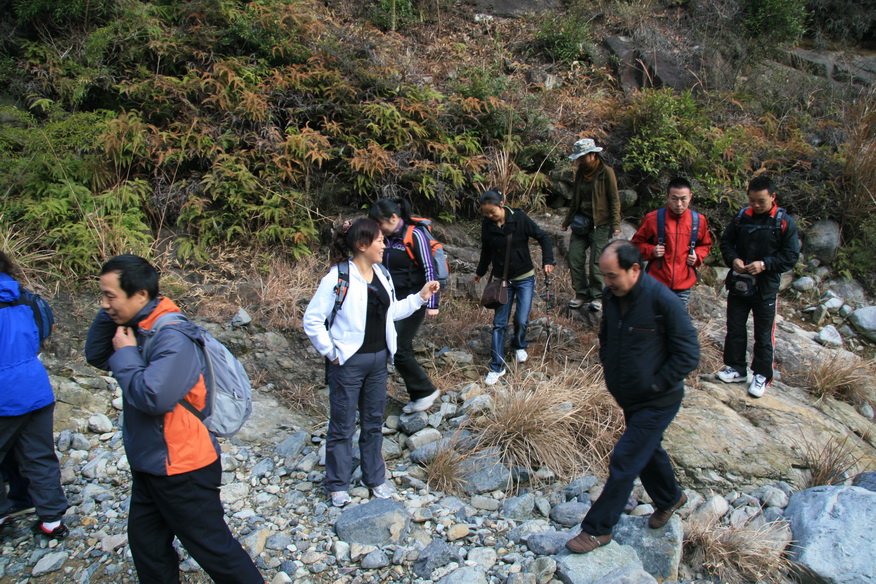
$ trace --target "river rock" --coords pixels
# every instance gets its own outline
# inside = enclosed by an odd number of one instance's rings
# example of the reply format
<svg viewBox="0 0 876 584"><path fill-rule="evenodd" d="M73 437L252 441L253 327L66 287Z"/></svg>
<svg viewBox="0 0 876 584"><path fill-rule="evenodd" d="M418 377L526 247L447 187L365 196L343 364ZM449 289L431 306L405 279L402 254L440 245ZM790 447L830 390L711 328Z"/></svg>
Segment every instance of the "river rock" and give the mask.
<svg viewBox="0 0 876 584"><path fill-rule="evenodd" d="M428 579L434 569L447 565L451 562L458 561L459 557L454 547L451 546L442 539L432 539L420 553L413 565L413 570L415 574L421 578Z"/></svg>
<svg viewBox="0 0 876 584"><path fill-rule="evenodd" d="M615 570L622 568L643 569L642 563L639 559L635 550L629 546L623 546L614 541L585 554L572 554L567 552L559 554L555 558L557 562L557 575L566 584L601 584L605 576Z"/></svg>
<svg viewBox="0 0 876 584"><path fill-rule="evenodd" d="M820 330L815 339L819 344L830 347L841 347L843 343L843 339L839 331L832 325L828 325Z"/></svg>
<svg viewBox="0 0 876 584"><path fill-rule="evenodd" d="M648 525L649 517L635 517L622 515L614 530L614 540L620 544L630 546L635 549L644 569L652 576L662 581L667 579L672 580L678 579L679 567L682 557L682 548L684 536L681 520L677 515L673 515L665 526L659 529L650 529Z"/></svg>
<svg viewBox="0 0 876 584"><path fill-rule="evenodd" d="M820 486L793 494L785 511L796 544L789 549L790 557L818 575L828 584L855 584L867 582L876 582L876 544L873 535L873 527L876 523L876 492L854 486Z"/></svg>
<svg viewBox="0 0 876 584"><path fill-rule="evenodd" d="M403 504L390 499L383 499L375 498L367 503L350 508L343 512L335 525L335 531L340 539L352 543L379 545L398 544L405 540L410 530L410 517Z"/></svg>
<svg viewBox="0 0 876 584"><path fill-rule="evenodd" d="M876 306L867 306L869 307L860 308L856 310L850 315L848 320L858 332L866 337L870 340L876 342Z"/></svg>
<svg viewBox="0 0 876 584"><path fill-rule="evenodd" d="M807 256L814 256L823 262L830 263L836 258L837 251L840 244L840 230L839 226L835 221L829 220L820 220L815 222L805 233L805 239L803 243L802 250Z"/></svg>

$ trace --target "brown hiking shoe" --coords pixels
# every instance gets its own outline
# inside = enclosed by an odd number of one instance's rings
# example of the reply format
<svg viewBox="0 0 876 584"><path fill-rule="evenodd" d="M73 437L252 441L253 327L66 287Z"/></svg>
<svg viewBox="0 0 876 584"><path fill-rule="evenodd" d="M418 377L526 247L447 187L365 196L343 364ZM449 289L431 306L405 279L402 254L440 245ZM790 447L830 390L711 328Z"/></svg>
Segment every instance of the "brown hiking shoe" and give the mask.
<svg viewBox="0 0 876 584"><path fill-rule="evenodd" d="M681 497L677 503L668 510L657 510L650 516L648 525L652 529L662 528L669 520L676 510L683 506L687 501L686 495L683 491Z"/></svg>
<svg viewBox="0 0 876 584"><path fill-rule="evenodd" d="M612 535L594 536L582 531L579 535L570 540L565 544L567 549L571 552L580 554L589 552L597 548L608 544L612 539Z"/></svg>

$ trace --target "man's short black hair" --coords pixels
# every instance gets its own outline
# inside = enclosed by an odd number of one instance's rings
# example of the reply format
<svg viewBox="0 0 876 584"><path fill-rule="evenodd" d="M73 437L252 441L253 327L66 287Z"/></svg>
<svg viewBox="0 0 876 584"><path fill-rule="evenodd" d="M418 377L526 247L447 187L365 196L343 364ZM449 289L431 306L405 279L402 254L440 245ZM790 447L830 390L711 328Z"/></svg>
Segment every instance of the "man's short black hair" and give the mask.
<svg viewBox="0 0 876 584"><path fill-rule="evenodd" d="M674 188L678 189L685 188L692 190L690 182L686 178L678 176L680 177L675 177L670 180L667 186L667 193Z"/></svg>
<svg viewBox="0 0 876 584"><path fill-rule="evenodd" d="M141 290L145 290L150 300L156 298L159 293L159 277L157 269L142 257L131 254L124 254L115 257L106 262L101 269L100 275L113 272L118 273L120 287L129 297Z"/></svg>
<svg viewBox="0 0 876 584"><path fill-rule="evenodd" d="M603 250L602 255L610 252L615 253L618 261L619 267L625 271L630 270L634 265L638 264L641 268L643 263L640 251L637 246L627 240L622 240L618 239L609 243Z"/></svg>
<svg viewBox="0 0 876 584"><path fill-rule="evenodd" d="M770 196L775 195L775 187L774 183L770 177L766 175L761 175L751 180L748 186L747 192L755 192L767 190Z"/></svg>

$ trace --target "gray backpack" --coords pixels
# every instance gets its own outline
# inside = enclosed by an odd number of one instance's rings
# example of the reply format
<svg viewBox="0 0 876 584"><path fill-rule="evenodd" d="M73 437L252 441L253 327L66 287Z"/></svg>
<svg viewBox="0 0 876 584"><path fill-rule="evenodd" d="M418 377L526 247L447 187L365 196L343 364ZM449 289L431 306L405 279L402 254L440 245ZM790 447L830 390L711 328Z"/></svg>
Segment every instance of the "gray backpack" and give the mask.
<svg viewBox="0 0 876 584"><path fill-rule="evenodd" d="M199 327L200 339L193 340L205 356L207 372L205 379L207 383L207 404L204 412L197 410L191 403L184 399L180 400L181 405L201 420L212 434L222 437L230 437L237 433L252 413L252 390L251 383L245 370L240 362L226 347L203 328ZM152 333L144 346L144 353L161 328L167 324L188 320L182 313L166 313L157 318L151 329Z"/></svg>

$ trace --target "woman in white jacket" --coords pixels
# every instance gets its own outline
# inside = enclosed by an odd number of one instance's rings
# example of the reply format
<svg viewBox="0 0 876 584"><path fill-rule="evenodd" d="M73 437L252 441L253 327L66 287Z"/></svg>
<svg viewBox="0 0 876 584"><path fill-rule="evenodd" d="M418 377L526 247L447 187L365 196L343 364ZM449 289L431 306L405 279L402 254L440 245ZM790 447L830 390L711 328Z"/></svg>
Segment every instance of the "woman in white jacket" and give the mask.
<svg viewBox="0 0 876 584"><path fill-rule="evenodd" d="M325 485L334 506L343 506L350 501L348 489L352 473L352 440L358 408L361 428L359 443L363 483L379 498L388 498L391 492L385 481L385 465L382 455L382 427L386 396L387 362L396 351L396 332L394 321L406 318L426 303L440 289L437 281L427 282L420 291L397 301L391 279L381 265L385 244L379 225L371 219L360 219L336 229L332 249L332 268L322 280L303 317L304 330L316 349L329 360L328 379L330 395L330 414L326 448L326 474Z"/></svg>

